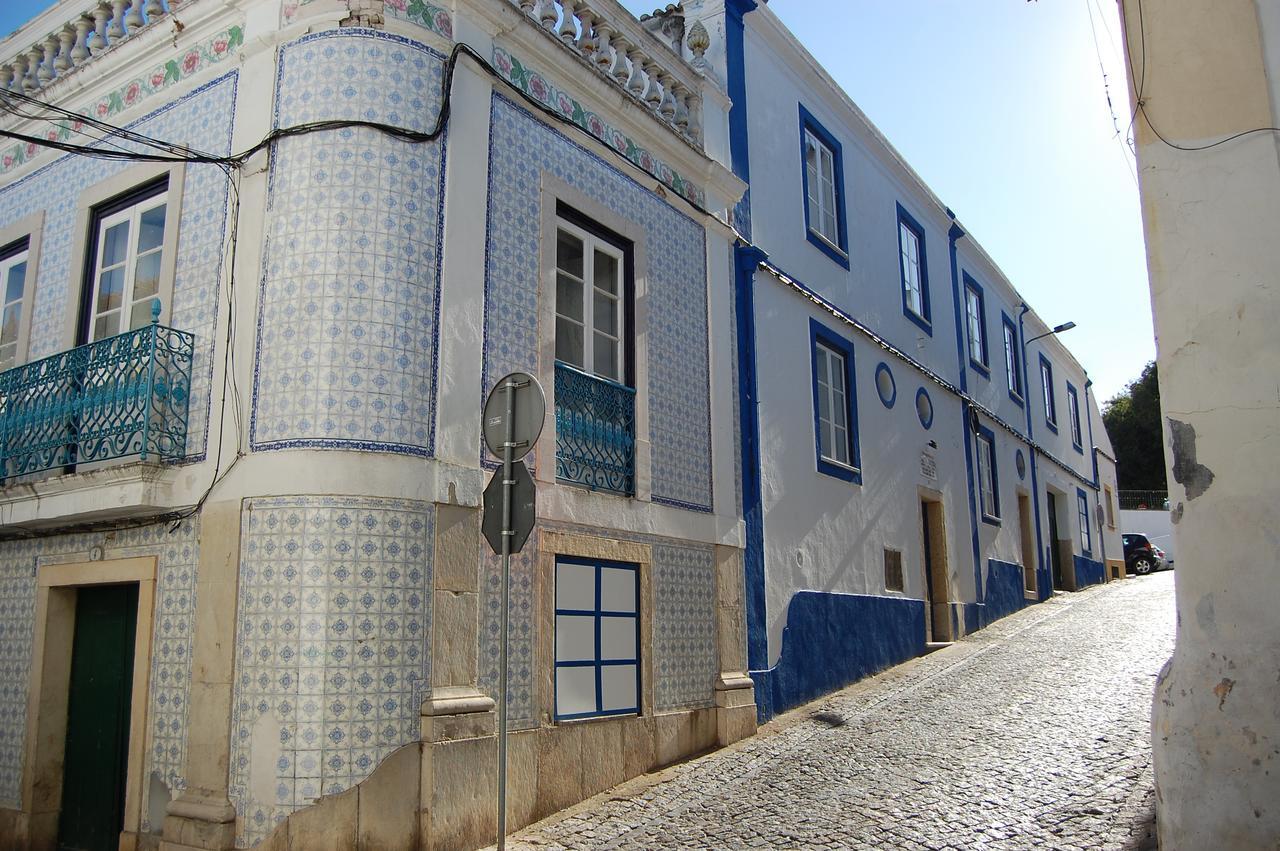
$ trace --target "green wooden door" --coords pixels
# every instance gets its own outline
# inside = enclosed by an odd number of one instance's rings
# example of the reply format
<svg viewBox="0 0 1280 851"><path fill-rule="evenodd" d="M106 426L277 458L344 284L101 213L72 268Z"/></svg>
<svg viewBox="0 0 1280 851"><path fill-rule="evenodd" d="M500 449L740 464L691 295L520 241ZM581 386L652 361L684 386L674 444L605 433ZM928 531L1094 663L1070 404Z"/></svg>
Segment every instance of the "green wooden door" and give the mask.
<svg viewBox="0 0 1280 851"><path fill-rule="evenodd" d="M117 848L123 823L138 591L137 584L83 587L77 591L68 710L62 798L57 848L90 851Z"/></svg>

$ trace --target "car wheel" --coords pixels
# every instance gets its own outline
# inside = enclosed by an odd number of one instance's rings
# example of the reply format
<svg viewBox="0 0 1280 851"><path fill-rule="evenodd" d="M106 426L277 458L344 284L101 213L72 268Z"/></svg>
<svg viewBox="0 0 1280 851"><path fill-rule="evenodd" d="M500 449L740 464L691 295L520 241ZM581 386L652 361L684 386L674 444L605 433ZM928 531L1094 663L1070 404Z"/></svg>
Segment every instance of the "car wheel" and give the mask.
<svg viewBox="0 0 1280 851"><path fill-rule="evenodd" d="M1134 569L1136 574L1141 575L1147 575L1152 571L1153 567L1152 560L1146 556L1141 556L1134 560Z"/></svg>

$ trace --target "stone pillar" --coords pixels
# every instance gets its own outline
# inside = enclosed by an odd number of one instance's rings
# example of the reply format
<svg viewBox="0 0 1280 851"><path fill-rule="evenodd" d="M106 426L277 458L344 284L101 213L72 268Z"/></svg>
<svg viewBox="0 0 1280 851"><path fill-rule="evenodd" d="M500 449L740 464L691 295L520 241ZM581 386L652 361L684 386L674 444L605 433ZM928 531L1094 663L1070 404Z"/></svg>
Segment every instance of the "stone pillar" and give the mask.
<svg viewBox="0 0 1280 851"><path fill-rule="evenodd" d="M191 851L195 849L231 849L235 841L235 811L228 797L231 707L233 696L234 656L240 538L240 504L238 500L206 504L201 513L199 555L196 580L191 692L188 707L186 786L183 794L169 803L163 829L162 851Z"/></svg>
<svg viewBox="0 0 1280 851"><path fill-rule="evenodd" d="M1280 172L1275 131L1280 83L1280 13L1273 2L1168 0L1139 7L1137 0L1123 0L1130 79L1143 105L1136 126L1142 204L1158 352L1158 367L1177 566L1178 633L1175 653L1156 683L1152 735L1160 845L1164 849L1275 849L1280 830L1280 615L1280 398L1277 393L1280 244L1274 233L1280 214Z"/></svg>
<svg viewBox="0 0 1280 851"><path fill-rule="evenodd" d="M433 565L433 608L431 650L431 693L422 706L421 836L425 848L475 848L493 841L496 827L495 790L495 702L478 690L480 509L473 507L440 504L436 505L436 536Z"/></svg>
<svg viewBox="0 0 1280 851"><path fill-rule="evenodd" d="M719 659L721 671L715 686L717 740L719 745L724 746L755 734L757 718L753 682L747 674L747 662L743 597L744 582L742 552L740 548L719 545L715 547L717 594L716 609Z"/></svg>

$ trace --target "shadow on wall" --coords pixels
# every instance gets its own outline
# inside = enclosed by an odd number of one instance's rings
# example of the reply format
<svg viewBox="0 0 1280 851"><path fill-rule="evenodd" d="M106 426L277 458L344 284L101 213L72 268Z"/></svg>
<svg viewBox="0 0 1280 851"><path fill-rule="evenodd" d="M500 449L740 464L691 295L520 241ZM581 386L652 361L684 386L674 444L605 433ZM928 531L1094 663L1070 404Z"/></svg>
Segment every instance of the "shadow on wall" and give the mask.
<svg viewBox="0 0 1280 851"><path fill-rule="evenodd" d="M784 711L831 692L874 673L920 655L925 651L925 607L922 600L893 597L802 591L795 594L788 607L786 626L782 634L782 651L776 665L768 670L750 672L755 684L758 720L762 723Z"/></svg>

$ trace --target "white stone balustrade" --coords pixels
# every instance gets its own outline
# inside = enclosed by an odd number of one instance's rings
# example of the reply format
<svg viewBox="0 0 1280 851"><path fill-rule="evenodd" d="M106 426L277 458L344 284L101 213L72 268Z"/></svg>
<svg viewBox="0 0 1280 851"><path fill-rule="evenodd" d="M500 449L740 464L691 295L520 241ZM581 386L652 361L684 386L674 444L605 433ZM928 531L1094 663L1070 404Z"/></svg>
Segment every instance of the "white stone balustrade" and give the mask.
<svg viewBox="0 0 1280 851"><path fill-rule="evenodd" d="M690 64L655 37L615 0L508 0L529 18L577 52L662 121L695 144L700 144L701 86L697 61L707 46L699 42L688 45L694 62Z"/></svg>
<svg viewBox="0 0 1280 851"><path fill-rule="evenodd" d="M110 49L154 25L187 0L85 0L69 19L38 38L34 43L25 45L17 40L0 54L0 89L32 95L90 62Z"/></svg>

